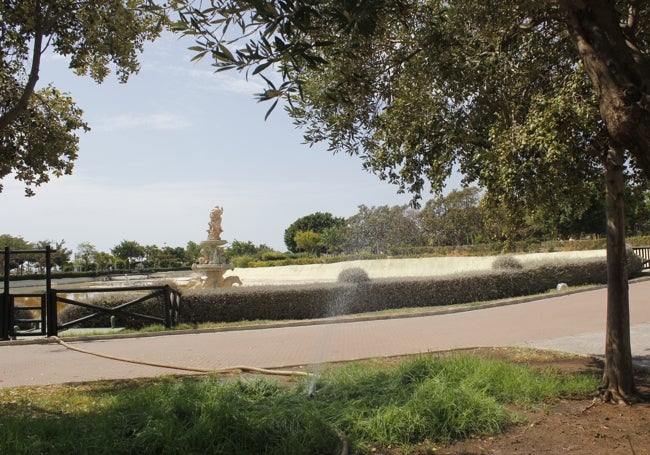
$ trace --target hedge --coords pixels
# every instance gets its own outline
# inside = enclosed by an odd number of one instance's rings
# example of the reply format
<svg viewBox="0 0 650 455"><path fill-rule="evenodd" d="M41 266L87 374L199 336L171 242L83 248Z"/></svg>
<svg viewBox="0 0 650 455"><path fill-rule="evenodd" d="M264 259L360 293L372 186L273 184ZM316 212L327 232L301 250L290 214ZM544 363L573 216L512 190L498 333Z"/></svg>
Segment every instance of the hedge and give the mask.
<svg viewBox="0 0 650 455"><path fill-rule="evenodd" d="M183 296L181 320L193 323L296 319L308 319L400 308L448 305L532 295L547 292L561 282L573 286L593 284L603 284L607 282L606 262L602 258L577 260L564 263L544 264L522 269L500 269L474 273L467 273L444 276L378 279L370 281L325 283L285 286L259 286L186 291ZM641 270L641 261L634 255L629 261L630 276L638 275Z"/></svg>
<svg viewBox="0 0 650 455"><path fill-rule="evenodd" d="M522 268L499 268L478 273L468 273L431 277L391 278L368 280L362 271L352 268L341 273L338 282L297 285L240 287L190 290L183 291L179 322L194 323L251 321L256 320L292 320L311 319L400 308L448 305L532 295L547 292L561 282L573 286L593 284L603 284L607 282L606 262L601 257L567 262L540 264ZM163 306L162 299L152 299L133 308L136 312L161 317ZM137 296L125 293L99 295L102 300L93 302L111 307L132 300ZM70 306L59 313L60 321L70 321L89 313L87 309ZM641 260L632 254L629 261L630 276L638 275L641 270ZM119 325L133 328L139 328L148 323L139 320L120 318ZM110 324L108 315L99 320L87 321L84 326L106 326Z"/></svg>

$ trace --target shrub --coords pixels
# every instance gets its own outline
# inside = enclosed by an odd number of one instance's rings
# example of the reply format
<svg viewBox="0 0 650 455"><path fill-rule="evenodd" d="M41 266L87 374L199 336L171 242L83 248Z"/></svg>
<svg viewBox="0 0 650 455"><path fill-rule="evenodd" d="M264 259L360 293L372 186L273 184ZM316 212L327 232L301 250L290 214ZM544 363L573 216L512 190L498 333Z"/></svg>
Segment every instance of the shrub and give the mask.
<svg viewBox="0 0 650 455"><path fill-rule="evenodd" d="M523 269L523 265L517 258L512 255L501 255L496 258L492 265L492 269L497 270L518 270Z"/></svg>
<svg viewBox="0 0 650 455"><path fill-rule="evenodd" d="M261 259L264 261L275 261L287 259L289 257L284 253L283 253L275 251L267 251L262 254Z"/></svg>
<svg viewBox="0 0 650 455"><path fill-rule="evenodd" d="M343 283L364 283L370 281L370 279L366 271L360 267L355 267L342 270L337 277L337 281Z"/></svg>
<svg viewBox="0 0 650 455"><path fill-rule="evenodd" d="M627 247L626 251L628 264L628 270L631 275L638 275L643 269L643 260L641 257L634 253L632 247Z"/></svg>
<svg viewBox="0 0 650 455"><path fill-rule="evenodd" d="M250 263L256 260L257 259L253 256L245 255L241 256L235 256L231 258L230 259L231 264L232 263L234 267L240 268L244 268L248 267Z"/></svg>

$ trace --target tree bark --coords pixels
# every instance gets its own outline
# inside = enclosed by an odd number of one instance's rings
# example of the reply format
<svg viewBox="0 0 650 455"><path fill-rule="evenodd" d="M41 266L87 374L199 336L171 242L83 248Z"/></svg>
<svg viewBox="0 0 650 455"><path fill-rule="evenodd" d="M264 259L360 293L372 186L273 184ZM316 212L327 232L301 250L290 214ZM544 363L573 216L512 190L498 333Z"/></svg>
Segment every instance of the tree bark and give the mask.
<svg viewBox="0 0 650 455"><path fill-rule="evenodd" d="M647 177L650 178L650 59L635 44L634 32L638 11L631 5L627 21L622 20L621 15L615 8L615 2L610 0L559 0L559 6L573 41L576 45L586 71L598 96L600 112L612 139L630 152Z"/></svg>
<svg viewBox="0 0 650 455"><path fill-rule="evenodd" d="M0 116L0 131L6 128L13 122L24 112L29 108L29 101L34 92L36 84L39 78L41 56L43 51L42 49L43 33L37 32L34 38L31 67L29 75L21 96L15 105L4 114Z"/></svg>
<svg viewBox="0 0 650 455"><path fill-rule="evenodd" d="M624 189L624 170L625 154L622 147L614 144L607 154L605 166L607 230L607 273L608 277L607 294L607 314L604 375L597 392L605 402L630 403L638 400L634 380L630 336L629 292L627 258L625 242Z"/></svg>

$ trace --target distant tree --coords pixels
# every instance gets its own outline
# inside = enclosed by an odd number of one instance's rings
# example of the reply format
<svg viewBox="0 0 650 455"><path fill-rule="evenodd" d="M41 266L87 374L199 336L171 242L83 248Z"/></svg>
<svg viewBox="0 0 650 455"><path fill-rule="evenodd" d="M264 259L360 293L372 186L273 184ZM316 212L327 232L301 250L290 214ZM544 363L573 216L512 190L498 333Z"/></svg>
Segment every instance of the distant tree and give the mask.
<svg viewBox="0 0 650 455"><path fill-rule="evenodd" d="M387 253L394 249L422 245L422 236L416 217L416 212L408 206L390 206L368 207L360 204L358 213L348 219L346 232L347 240L346 250L351 253L366 251L374 254Z"/></svg>
<svg viewBox="0 0 650 455"><path fill-rule="evenodd" d="M26 183L26 195L33 195L33 187L49 181L51 174L58 176L71 173L77 155L79 138L74 134L78 130L89 130L81 118L82 111L75 105L70 96L50 85L37 89L43 55L49 50L70 58L70 70L79 75L90 75L96 82L102 82L110 71L110 64L114 65L120 82L124 82L139 69L137 54L142 51L144 42L158 37L164 17L154 8L147 8L136 0L98 0L93 2L60 0L22 0L0 2L0 179L14 172L15 178Z"/></svg>
<svg viewBox="0 0 650 455"><path fill-rule="evenodd" d="M195 242L189 241L186 246L185 251L185 257L184 262L187 264L192 264L197 263L200 256L201 246Z"/></svg>
<svg viewBox="0 0 650 455"><path fill-rule="evenodd" d="M319 256L321 250L323 246L322 235L315 232L311 230L305 231L297 231L294 237L294 241L298 249L305 252Z"/></svg>
<svg viewBox="0 0 650 455"><path fill-rule="evenodd" d="M290 252L296 253L301 251L299 247L296 245L295 238L296 233L300 231L312 231L316 233L322 233L325 229L337 226L343 226L346 219L335 217L330 213L317 212L312 214L299 218L286 229L284 235L284 242Z"/></svg>
<svg viewBox="0 0 650 455"><path fill-rule="evenodd" d="M158 267L160 262L161 257L163 252L157 245L147 245L143 247L145 260L148 267Z"/></svg>
<svg viewBox="0 0 650 455"><path fill-rule="evenodd" d="M260 244L256 247L257 249L259 254L274 252L273 248L272 248L265 244Z"/></svg>
<svg viewBox="0 0 650 455"><path fill-rule="evenodd" d="M650 235L650 189L643 185L639 185L629 186L626 195L626 225L630 235Z"/></svg>
<svg viewBox="0 0 650 455"><path fill-rule="evenodd" d="M162 248L159 260L159 267L179 267L186 262L186 252L185 248L181 247L174 247L166 246Z"/></svg>
<svg viewBox="0 0 650 455"><path fill-rule="evenodd" d="M250 241L245 242L234 240L227 249L228 257L247 256L256 256L259 252L258 248Z"/></svg>
<svg viewBox="0 0 650 455"><path fill-rule="evenodd" d="M14 236L7 234L2 234L0 237L0 247L4 248L8 247L11 249L18 250L22 249L23 250L32 248L32 244L27 241L23 238L19 236Z"/></svg>
<svg viewBox="0 0 650 455"><path fill-rule="evenodd" d="M4 248L8 247L12 250L25 250L32 249L33 245L19 236L14 236L7 234L2 234L0 237L0 247ZM16 268L22 265L27 260L27 256L23 254L12 254L10 257L10 268ZM2 271L4 274L4 253L0 259L0 263L2 266Z"/></svg>
<svg viewBox="0 0 650 455"><path fill-rule="evenodd" d="M81 264L84 270L90 270L90 265L95 263L96 259L97 252L96 247L89 242L81 242L77 247L77 251L75 255L75 259Z"/></svg>
<svg viewBox="0 0 650 455"><path fill-rule="evenodd" d="M428 201L418 214L421 228L429 243L436 245L453 245L472 244L474 240L484 234L484 225L483 212L480 206L481 194L479 187L469 187L458 190L454 190L445 196L441 195Z"/></svg>
<svg viewBox="0 0 650 455"><path fill-rule="evenodd" d="M94 256L94 261L96 265L97 270L101 271L108 270L113 266L114 262L114 257L106 252L97 252Z"/></svg>
<svg viewBox="0 0 650 455"><path fill-rule="evenodd" d="M339 254L344 252L346 248L347 231L348 231L347 225L340 226L335 226L324 229L321 233L323 247L330 254Z"/></svg>
<svg viewBox="0 0 650 455"><path fill-rule="evenodd" d="M61 268L70 263L72 255L72 251L65 246L65 241L63 240L56 242L48 240L37 241L34 247L40 250L44 250L48 245L51 249L51 260L54 265ZM45 254L39 254L36 261L41 269L45 268Z"/></svg>
<svg viewBox="0 0 650 455"><path fill-rule="evenodd" d="M73 251L65 246L65 241L61 240L60 242L56 242L53 247L55 251L52 256L52 260L55 265L62 269L62 268L71 263Z"/></svg>
<svg viewBox="0 0 650 455"><path fill-rule="evenodd" d="M143 258L145 254L145 248L136 241L131 241L123 240L120 244L116 245L111 251L112 254L126 263L127 269L131 268L133 263L135 260Z"/></svg>
<svg viewBox="0 0 650 455"><path fill-rule="evenodd" d="M13 236L9 234L2 234L0 237L0 246L3 248L8 247L15 250L22 249L27 249L32 248L32 245L21 236Z"/></svg>

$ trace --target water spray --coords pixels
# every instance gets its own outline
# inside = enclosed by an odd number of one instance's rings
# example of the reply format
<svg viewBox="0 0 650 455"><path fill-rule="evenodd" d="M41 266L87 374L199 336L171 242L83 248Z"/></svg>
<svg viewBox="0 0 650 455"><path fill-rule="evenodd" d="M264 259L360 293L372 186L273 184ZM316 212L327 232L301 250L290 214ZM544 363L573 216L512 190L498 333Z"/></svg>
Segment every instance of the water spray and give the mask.
<svg viewBox="0 0 650 455"><path fill-rule="evenodd" d="M310 382L308 390L308 397L310 398L314 398L315 396L316 382L317 376L313 376L312 380Z"/></svg>

